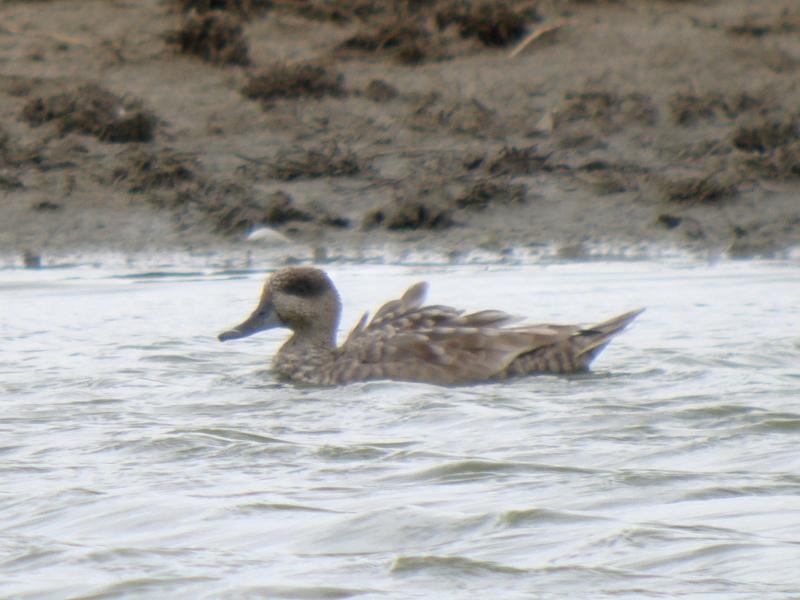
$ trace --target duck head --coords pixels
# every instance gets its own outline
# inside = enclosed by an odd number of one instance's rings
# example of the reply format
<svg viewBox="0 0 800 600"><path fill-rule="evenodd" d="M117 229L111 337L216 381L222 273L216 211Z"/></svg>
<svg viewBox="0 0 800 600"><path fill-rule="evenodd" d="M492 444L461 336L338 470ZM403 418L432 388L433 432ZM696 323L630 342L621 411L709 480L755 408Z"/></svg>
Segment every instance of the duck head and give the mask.
<svg viewBox="0 0 800 600"><path fill-rule="evenodd" d="M274 273L265 284L258 306L246 320L233 328L220 334L217 339L224 341L247 337L261 331L279 327L289 328L294 334L296 338L334 344L341 310L341 303L334 285L325 272L310 266L294 266L282 269Z"/></svg>

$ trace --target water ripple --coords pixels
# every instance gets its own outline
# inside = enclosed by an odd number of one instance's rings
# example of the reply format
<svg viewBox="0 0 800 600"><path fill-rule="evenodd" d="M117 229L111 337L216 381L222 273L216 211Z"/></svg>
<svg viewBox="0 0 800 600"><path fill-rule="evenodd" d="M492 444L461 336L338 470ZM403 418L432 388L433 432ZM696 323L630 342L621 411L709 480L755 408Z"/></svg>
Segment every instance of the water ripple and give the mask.
<svg viewBox="0 0 800 600"><path fill-rule="evenodd" d="M800 590L800 493L798 336L790 328L800 321L798 265L775 262L699 264L609 263L502 266L336 266L331 270L346 299L345 324L420 278L434 279L430 299L477 310L491 306L554 321L601 317L629 306L647 305L647 314L599 356L594 373L572 377L542 377L455 389L419 384L372 382L331 389L297 388L276 380L266 365L283 337L272 331L231 346L217 344L213 335L251 310L263 272L185 263L108 271L91 265L39 272L0 270L4 310L15 318L0 323L0 388L4 400L0 452L0 597L21 598L504 598L791 598Z"/></svg>

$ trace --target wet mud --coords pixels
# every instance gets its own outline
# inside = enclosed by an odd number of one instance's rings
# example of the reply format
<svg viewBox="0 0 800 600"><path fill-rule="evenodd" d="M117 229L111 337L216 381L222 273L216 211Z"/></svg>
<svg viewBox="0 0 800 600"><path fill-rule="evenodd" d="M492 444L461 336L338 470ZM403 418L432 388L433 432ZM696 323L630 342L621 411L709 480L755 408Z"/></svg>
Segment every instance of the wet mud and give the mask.
<svg viewBox="0 0 800 600"><path fill-rule="evenodd" d="M552 247L562 257L658 246L739 256L778 256L800 243L800 13L791 1L768 0L756 8L744 0L696 2L640 1L507 2L439 0L395 3L360 0L218 0L121 3L53 1L3 4L0 56L7 68L0 78L0 212L0 250L15 255L82 248L139 249L240 243L253 229L268 226L299 245L347 250L386 244L436 250L456 256L478 247L504 255Z"/></svg>

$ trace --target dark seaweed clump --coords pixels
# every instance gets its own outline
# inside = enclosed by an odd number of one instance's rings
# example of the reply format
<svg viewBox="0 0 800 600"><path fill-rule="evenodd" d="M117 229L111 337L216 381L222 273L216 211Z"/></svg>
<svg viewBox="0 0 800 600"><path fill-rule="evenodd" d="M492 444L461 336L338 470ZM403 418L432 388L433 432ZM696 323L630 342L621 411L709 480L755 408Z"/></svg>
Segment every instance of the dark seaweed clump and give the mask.
<svg viewBox="0 0 800 600"><path fill-rule="evenodd" d="M241 18L220 12L212 12L203 15L192 14L187 17L178 29L167 34L166 38L168 43L174 46L179 52L198 56L209 63L224 65L228 64L237 65L249 65L251 61L249 57L249 46L244 36Z"/></svg>
<svg viewBox="0 0 800 600"><path fill-rule="evenodd" d="M22 118L35 127L51 121L56 122L59 135L65 135L74 131L95 136L104 141L120 143L131 142L148 142L153 140L156 124L156 118L152 113L143 109L140 101L120 98L108 90L96 84L85 84L72 91L65 92L48 97L35 97L23 107Z"/></svg>
<svg viewBox="0 0 800 600"><path fill-rule="evenodd" d="M331 68L319 63L302 63L294 64L276 63L252 75L242 89L242 94L248 98L261 101L266 103L279 99L294 99L304 97L320 98L326 95L338 96L344 94L344 77Z"/></svg>

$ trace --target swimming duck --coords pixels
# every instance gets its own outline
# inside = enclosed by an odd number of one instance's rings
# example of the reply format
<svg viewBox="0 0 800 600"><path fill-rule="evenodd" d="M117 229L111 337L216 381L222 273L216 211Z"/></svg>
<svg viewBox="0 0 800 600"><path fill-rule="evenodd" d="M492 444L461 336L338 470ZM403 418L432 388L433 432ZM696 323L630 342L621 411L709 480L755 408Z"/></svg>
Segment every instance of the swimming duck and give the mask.
<svg viewBox="0 0 800 600"><path fill-rule="evenodd" d="M273 367L280 377L294 382L315 385L333 385L378 379L424 382L442 385L469 384L540 373L573 373L585 371L605 346L644 310L631 311L591 327L543 324L507 327L520 319L501 311L487 310L469 314L448 306L423 304L427 289L425 281L413 285L399 298L383 305L368 323L368 312L364 315L341 346L335 345L341 310L341 301L333 282L323 270L308 266L290 266L275 272L266 282L258 306L244 322L218 336L222 342L249 336L260 331L281 327L289 328L293 333L274 358Z"/></svg>

